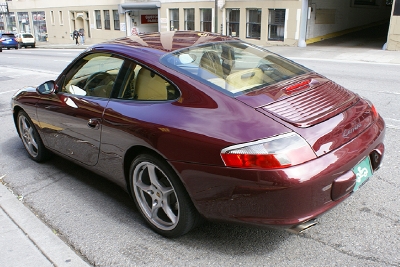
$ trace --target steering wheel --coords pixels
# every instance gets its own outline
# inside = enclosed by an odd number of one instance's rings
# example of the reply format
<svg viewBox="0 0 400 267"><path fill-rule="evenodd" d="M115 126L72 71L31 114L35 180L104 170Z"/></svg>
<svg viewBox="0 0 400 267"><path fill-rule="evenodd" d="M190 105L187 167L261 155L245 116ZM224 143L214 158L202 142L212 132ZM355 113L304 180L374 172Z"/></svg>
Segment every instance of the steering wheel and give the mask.
<svg viewBox="0 0 400 267"><path fill-rule="evenodd" d="M92 91L97 87L99 86L108 84L109 82L113 80L113 76L110 74L106 72L96 72L92 74L87 78L86 83L83 89L88 92L88 91Z"/></svg>

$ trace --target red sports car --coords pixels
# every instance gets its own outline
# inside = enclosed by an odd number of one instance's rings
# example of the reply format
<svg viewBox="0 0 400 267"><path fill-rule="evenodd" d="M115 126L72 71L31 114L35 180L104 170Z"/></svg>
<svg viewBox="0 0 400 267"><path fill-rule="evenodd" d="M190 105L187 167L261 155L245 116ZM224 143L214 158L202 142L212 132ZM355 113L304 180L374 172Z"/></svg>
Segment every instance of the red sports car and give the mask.
<svg viewBox="0 0 400 267"><path fill-rule="evenodd" d="M48 81L35 88L24 88L12 97L13 117L20 137L31 158L36 161L44 161L54 152L110 179L131 194L138 208L150 227L160 234L171 237L183 235L196 226L204 218L208 219L284 228L299 232L315 224L315 219L341 202L358 190L381 165L384 152L385 123L371 102L313 71L262 48L246 43L235 38L202 32L171 31L161 33L141 34L95 45L81 54L53 81Z"/></svg>

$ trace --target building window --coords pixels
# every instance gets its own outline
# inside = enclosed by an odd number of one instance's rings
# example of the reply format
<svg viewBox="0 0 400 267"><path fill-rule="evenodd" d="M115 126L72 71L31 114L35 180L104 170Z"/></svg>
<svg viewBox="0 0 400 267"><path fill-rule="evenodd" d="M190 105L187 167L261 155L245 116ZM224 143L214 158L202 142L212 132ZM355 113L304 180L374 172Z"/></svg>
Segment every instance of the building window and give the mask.
<svg viewBox="0 0 400 267"><path fill-rule="evenodd" d="M184 29L187 30L194 30L194 9L192 8L190 9L184 9L185 24Z"/></svg>
<svg viewBox="0 0 400 267"><path fill-rule="evenodd" d="M268 40L280 41L284 41L285 21L285 9L270 9L269 12L268 36Z"/></svg>
<svg viewBox="0 0 400 267"><path fill-rule="evenodd" d="M110 30L111 29L110 24L110 14L109 10L104 10L104 27L106 30Z"/></svg>
<svg viewBox="0 0 400 267"><path fill-rule="evenodd" d="M63 12L61 11L59 11L59 21L60 25L63 25L64 24L63 19Z"/></svg>
<svg viewBox="0 0 400 267"><path fill-rule="evenodd" d="M45 18L45 12L43 11L34 11L36 12L32 12L33 26L33 30L35 37L37 41L46 41L47 39L47 35L46 37L47 32L47 28Z"/></svg>
<svg viewBox="0 0 400 267"><path fill-rule="evenodd" d="M227 35L235 37L239 37L239 33L240 17L240 9L227 9L226 12L227 12L226 17L227 18L226 33Z"/></svg>
<svg viewBox="0 0 400 267"><path fill-rule="evenodd" d="M6 27L5 27L8 32L10 32L15 31L16 27L16 20L15 13L13 12L9 12L8 15L9 15L8 20L7 20L4 15L3 17L6 21Z"/></svg>
<svg viewBox="0 0 400 267"><path fill-rule="evenodd" d="M18 24L19 28L18 32L25 33L30 33L30 24L29 19L28 12L19 12L17 13L18 19Z"/></svg>
<svg viewBox="0 0 400 267"><path fill-rule="evenodd" d="M179 9L171 9L169 10L170 20L170 31L179 30Z"/></svg>
<svg viewBox="0 0 400 267"><path fill-rule="evenodd" d="M51 22L53 26L55 24L54 11L50 11L51 18Z"/></svg>
<svg viewBox="0 0 400 267"><path fill-rule="evenodd" d="M118 10L113 10L113 14L114 26L114 30L120 30L120 19L119 15Z"/></svg>
<svg viewBox="0 0 400 267"><path fill-rule="evenodd" d="M200 30L202 31L211 32L212 26L212 9L200 9Z"/></svg>
<svg viewBox="0 0 400 267"><path fill-rule="evenodd" d="M170 9L169 12L169 27L171 31L175 31L179 30L179 9Z"/></svg>
<svg viewBox="0 0 400 267"><path fill-rule="evenodd" d="M246 33L246 37L249 38L256 39L260 39L261 31L261 9L247 9L247 18Z"/></svg>
<svg viewBox="0 0 400 267"><path fill-rule="evenodd" d="M102 28L101 19L101 15L100 10L95 10L96 27L97 29L101 29Z"/></svg>

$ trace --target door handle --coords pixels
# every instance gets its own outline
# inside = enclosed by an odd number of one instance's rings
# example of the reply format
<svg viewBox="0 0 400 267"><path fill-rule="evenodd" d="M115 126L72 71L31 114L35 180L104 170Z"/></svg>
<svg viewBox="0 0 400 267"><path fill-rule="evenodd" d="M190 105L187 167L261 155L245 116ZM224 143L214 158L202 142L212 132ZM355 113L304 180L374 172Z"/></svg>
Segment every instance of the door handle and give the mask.
<svg viewBox="0 0 400 267"><path fill-rule="evenodd" d="M89 128L95 129L99 129L101 121L101 119L96 118L92 118L90 119L89 119L87 124Z"/></svg>

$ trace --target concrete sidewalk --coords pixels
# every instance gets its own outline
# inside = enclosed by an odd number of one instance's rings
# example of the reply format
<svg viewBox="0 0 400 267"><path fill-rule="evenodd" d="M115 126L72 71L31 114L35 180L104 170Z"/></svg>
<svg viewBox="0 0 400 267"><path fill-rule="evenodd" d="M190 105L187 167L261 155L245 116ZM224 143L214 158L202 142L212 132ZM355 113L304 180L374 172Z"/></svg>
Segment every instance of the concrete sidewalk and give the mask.
<svg viewBox="0 0 400 267"><path fill-rule="evenodd" d="M360 47L327 46L313 45L309 45L303 48L299 47L288 47L282 46L266 47L266 49L284 56L295 60L299 58L304 59L333 61L357 63L367 63L390 64L400 64L400 51L391 51L379 49L375 49Z"/></svg>
<svg viewBox="0 0 400 267"><path fill-rule="evenodd" d="M0 179L0 249L1 253L0 260L0 266L4 267L19 266L39 266L43 267L48 266L91 266L82 259L50 229L25 206L6 186L1 183L1 176Z"/></svg>
<svg viewBox="0 0 400 267"><path fill-rule="evenodd" d="M349 46L329 45L330 40L326 40L323 44L313 44L303 48L299 47L279 46L264 47L271 51L294 60L299 59L322 60L330 61L351 62L387 64L400 64L400 51L391 51L374 48L360 47L350 44ZM43 49L85 49L90 47L92 45L59 44L37 43L37 47Z"/></svg>

